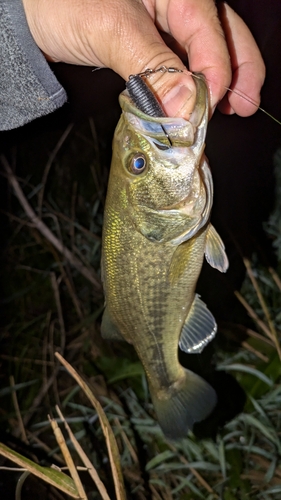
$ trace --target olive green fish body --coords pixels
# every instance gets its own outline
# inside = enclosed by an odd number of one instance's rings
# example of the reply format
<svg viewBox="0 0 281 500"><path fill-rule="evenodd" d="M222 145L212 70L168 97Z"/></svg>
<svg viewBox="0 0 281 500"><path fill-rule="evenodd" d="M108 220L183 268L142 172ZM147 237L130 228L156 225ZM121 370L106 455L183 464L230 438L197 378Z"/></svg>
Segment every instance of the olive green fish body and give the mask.
<svg viewBox="0 0 281 500"><path fill-rule="evenodd" d="M153 401L161 427L167 436L173 438L182 437L195 421L205 418L214 407L216 399L214 391L203 379L183 368L178 361L178 345L189 352L200 352L206 343L214 336L216 327L213 317L195 293L195 288L205 254L212 265L227 267L219 237L209 222L213 191L211 175L203 153L207 119L207 93L204 81L199 87L199 103L195 111L197 126L182 119L151 119L134 108L126 95L121 98L122 114L114 136L113 154L104 219L102 269L106 306L102 326L103 336L109 338L121 338L133 344L146 372ZM166 134L173 138L173 146L168 148Z"/></svg>

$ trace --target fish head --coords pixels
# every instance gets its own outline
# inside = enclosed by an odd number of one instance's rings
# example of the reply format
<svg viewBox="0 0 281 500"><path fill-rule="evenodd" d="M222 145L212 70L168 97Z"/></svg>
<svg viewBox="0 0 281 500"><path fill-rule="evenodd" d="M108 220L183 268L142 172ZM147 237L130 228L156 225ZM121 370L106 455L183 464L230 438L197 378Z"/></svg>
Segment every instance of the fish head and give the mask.
<svg viewBox="0 0 281 500"><path fill-rule="evenodd" d="M185 222L189 218L190 226L194 226L195 221L199 220L206 206L207 191L204 180L204 174L201 167L204 156L205 141L208 119L208 92L204 79L199 77L197 85L197 96L195 108L189 121L182 118L157 118L149 116L137 109L130 99L126 91L121 94L120 103L123 112L115 133L113 154L119 166L118 176L125 185L128 202L127 206L141 231L146 227L149 217L158 213L162 221L165 215L174 217L176 213L185 218Z"/></svg>

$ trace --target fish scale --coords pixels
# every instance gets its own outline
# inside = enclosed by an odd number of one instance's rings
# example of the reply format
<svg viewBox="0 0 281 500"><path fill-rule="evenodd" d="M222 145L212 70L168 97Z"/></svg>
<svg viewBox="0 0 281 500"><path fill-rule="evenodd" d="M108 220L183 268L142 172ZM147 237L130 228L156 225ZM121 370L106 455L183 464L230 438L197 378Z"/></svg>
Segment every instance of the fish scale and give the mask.
<svg viewBox="0 0 281 500"><path fill-rule="evenodd" d="M178 343L188 352L200 352L216 333L216 322L205 305L195 293L196 282L200 273L205 253L209 263L223 272L227 267L227 259L222 241L209 221L213 192L211 175L204 154L204 144L208 119L208 95L204 79L197 79L197 101L195 113L198 122L194 124L194 143L190 145L190 128L183 119L149 117L135 107L126 92L120 96L122 114L113 139L113 154L104 217L102 252L102 274L106 305L101 328L103 338L125 340L133 345L144 367L158 420L166 436L171 439L183 438L195 422L204 419L216 405L216 394L212 387L202 378L181 366L178 359ZM166 130L171 125L177 145L166 150L160 147L167 139L160 125L164 122ZM188 140L183 136L187 128Z"/></svg>

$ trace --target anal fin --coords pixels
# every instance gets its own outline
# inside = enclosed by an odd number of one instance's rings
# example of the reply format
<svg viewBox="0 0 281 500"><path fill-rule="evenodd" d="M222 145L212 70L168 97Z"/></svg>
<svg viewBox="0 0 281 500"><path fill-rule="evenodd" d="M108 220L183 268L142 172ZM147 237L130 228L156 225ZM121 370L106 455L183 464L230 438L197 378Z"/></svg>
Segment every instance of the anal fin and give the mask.
<svg viewBox="0 0 281 500"><path fill-rule="evenodd" d="M228 264L228 259L226 254L224 244L221 238L212 224L209 225L207 232L206 239L205 256L207 261L212 267L217 269L221 272L226 272L228 268L229 262Z"/></svg>
<svg viewBox="0 0 281 500"><path fill-rule="evenodd" d="M187 353L200 353L204 348L215 336L217 329L216 321L204 302L200 299L199 295L196 294L189 312L182 329L179 342L179 346L181 350Z"/></svg>

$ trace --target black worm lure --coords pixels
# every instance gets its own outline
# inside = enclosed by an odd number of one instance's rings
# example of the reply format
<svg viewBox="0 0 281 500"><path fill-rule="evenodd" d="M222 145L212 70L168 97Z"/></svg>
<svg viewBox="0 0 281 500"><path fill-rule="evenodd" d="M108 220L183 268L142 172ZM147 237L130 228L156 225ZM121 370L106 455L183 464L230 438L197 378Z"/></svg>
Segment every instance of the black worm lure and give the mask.
<svg viewBox="0 0 281 500"><path fill-rule="evenodd" d="M155 117L165 117L166 115L155 96L149 88L143 79L140 75L131 75L126 83L126 87L130 97L133 102L139 110L150 116Z"/></svg>
<svg viewBox="0 0 281 500"><path fill-rule="evenodd" d="M148 77L152 74L158 72L164 72L175 73L182 72L182 70L175 68L162 66L159 68L154 70L152 69L147 69L142 73L130 76L128 81L126 83L126 87L130 97L133 102L139 110L148 115L156 118L161 117L165 117L167 116L153 93L150 89L145 82L142 77ZM167 133L163 125L161 125L162 129L166 136L171 147L172 144Z"/></svg>
<svg viewBox="0 0 281 500"><path fill-rule="evenodd" d="M126 87L128 91L130 97L133 102L141 111L150 116L155 117L166 117L165 113L158 101L152 92L148 87L142 77L146 77L148 78L153 74L160 72L161 73L181 73L184 71L177 68L171 67L167 67L163 65L156 69L147 69L143 72L135 75L130 75L129 79L126 83Z"/></svg>

